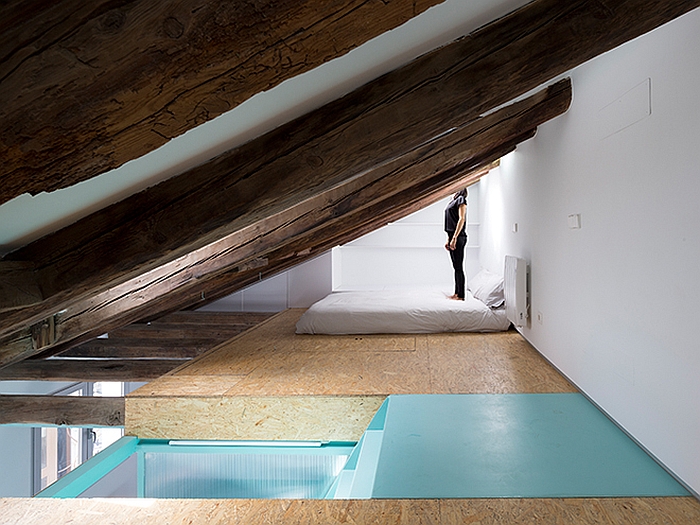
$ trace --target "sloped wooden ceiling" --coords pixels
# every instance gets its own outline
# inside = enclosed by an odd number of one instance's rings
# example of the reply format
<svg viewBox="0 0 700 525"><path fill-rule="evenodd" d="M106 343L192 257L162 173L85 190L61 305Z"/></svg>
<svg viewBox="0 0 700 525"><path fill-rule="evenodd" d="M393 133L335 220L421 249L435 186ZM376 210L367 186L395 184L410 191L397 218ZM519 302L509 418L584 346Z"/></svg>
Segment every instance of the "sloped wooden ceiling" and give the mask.
<svg viewBox="0 0 700 525"><path fill-rule="evenodd" d="M287 79L314 68L409 20L442 0L248 0L225 2L214 0L62 0L51 2L40 0L13 0L0 5L0 164L2 171L0 204L20 194L56 190L92 177L143 155L192 128L226 112L258 92L269 89Z"/></svg>
<svg viewBox="0 0 700 525"><path fill-rule="evenodd" d="M6 256L0 269L0 287L4 287L0 309L0 365L5 366L28 357L59 352L95 336L145 317L195 306L312 257L338 243L345 242L412 211L479 177L488 165L534 134L539 124L567 110L572 88L566 79L526 99L491 111L579 64L700 5L700 0L652 1L644 0L573 1L537 0L518 11L382 77L340 99L183 174L129 198Z"/></svg>

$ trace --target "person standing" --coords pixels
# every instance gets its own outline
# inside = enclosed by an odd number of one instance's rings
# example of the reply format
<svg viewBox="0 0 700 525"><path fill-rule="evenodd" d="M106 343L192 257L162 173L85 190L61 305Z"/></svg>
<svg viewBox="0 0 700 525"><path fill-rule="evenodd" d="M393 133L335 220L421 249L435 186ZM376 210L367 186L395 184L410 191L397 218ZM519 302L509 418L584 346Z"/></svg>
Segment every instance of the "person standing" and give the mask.
<svg viewBox="0 0 700 525"><path fill-rule="evenodd" d="M449 252L454 270L455 288L455 293L449 299L464 300L466 279L464 269L464 258L467 239L466 228L467 200L468 190L465 188L454 194L452 199L445 210L445 224L444 228L447 234L448 239L445 247Z"/></svg>

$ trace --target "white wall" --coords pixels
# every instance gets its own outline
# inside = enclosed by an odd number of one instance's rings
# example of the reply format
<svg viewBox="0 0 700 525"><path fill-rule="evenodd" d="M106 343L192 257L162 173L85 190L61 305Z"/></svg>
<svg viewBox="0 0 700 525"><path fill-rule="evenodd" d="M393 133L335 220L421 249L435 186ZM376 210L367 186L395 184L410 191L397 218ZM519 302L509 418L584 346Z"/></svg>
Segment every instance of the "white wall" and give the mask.
<svg viewBox="0 0 700 525"><path fill-rule="evenodd" d="M537 136L503 160L501 168L481 181L482 263L490 269L500 270L506 253L530 260L532 311L536 320L521 331L525 337L641 443L693 489L700 493L700 354L695 327L700 309L700 230L700 102L697 89L700 84L700 9L573 70L574 101L568 113L540 127ZM580 213L581 229L569 229L567 216ZM518 233L511 231L517 221Z"/></svg>
<svg viewBox="0 0 700 525"><path fill-rule="evenodd" d="M223 311L274 312L281 311L287 308L297 308L308 307L332 291L332 272L331 251L291 269L261 281L201 308L202 311Z"/></svg>
<svg viewBox="0 0 700 525"><path fill-rule="evenodd" d="M452 265L444 246L446 239L443 229L444 213L449 197L347 244L339 246L315 259L255 284L201 308L206 311L258 311L275 312L290 308L308 307L334 290L366 290L436 288L451 294L454 286ZM481 269L479 257L479 210L478 205L479 193L478 184L471 187L468 199L468 241L465 264L468 279Z"/></svg>
<svg viewBox="0 0 700 525"><path fill-rule="evenodd" d="M450 199L448 198L335 249L333 253L334 273L334 290L373 290L411 288L438 288L452 294L454 285L452 268L449 256L444 247L446 236L444 232L444 210ZM466 253L465 266L468 276L474 276L480 268L479 255L478 193L472 186L468 199L468 243Z"/></svg>

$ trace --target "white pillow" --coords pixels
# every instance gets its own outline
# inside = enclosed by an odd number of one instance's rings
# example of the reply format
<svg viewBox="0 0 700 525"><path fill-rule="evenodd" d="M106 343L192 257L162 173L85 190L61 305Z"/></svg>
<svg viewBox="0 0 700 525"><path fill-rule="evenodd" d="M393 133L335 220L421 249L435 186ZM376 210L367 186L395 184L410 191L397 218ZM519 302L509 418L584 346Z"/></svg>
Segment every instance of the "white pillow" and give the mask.
<svg viewBox="0 0 700 525"><path fill-rule="evenodd" d="M503 305L505 301L503 286L503 278L483 268L479 273L468 281L468 288L471 292L473 296L491 308L497 308Z"/></svg>

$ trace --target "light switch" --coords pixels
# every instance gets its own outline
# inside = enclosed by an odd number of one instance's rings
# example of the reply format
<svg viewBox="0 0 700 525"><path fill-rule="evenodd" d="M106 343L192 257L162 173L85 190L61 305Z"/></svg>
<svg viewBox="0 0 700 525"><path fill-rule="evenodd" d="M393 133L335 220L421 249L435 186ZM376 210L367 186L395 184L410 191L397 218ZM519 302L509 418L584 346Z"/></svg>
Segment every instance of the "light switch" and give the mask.
<svg viewBox="0 0 700 525"><path fill-rule="evenodd" d="M570 229L580 229L581 227L581 218L580 214L570 214L572 215L568 215L568 225Z"/></svg>

